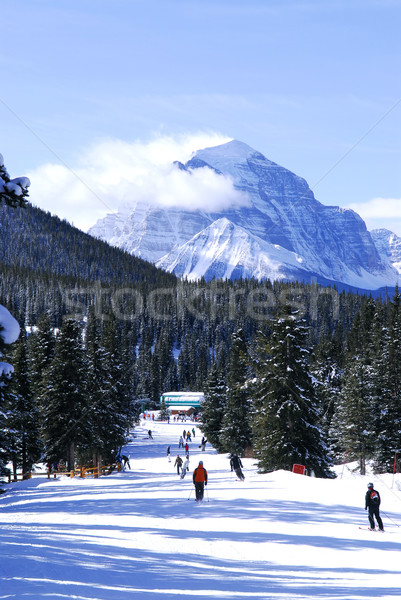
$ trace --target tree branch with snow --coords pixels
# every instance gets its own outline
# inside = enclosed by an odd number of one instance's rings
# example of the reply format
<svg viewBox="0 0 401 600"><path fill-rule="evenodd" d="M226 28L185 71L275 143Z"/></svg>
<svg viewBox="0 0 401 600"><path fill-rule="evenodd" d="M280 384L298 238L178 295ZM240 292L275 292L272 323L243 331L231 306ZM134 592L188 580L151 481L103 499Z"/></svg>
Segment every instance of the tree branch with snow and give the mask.
<svg viewBox="0 0 401 600"><path fill-rule="evenodd" d="M11 179L4 164L3 156L0 153L0 203L4 202L8 205L14 207L25 207L27 204L28 189L30 185L30 180L26 177L18 177Z"/></svg>

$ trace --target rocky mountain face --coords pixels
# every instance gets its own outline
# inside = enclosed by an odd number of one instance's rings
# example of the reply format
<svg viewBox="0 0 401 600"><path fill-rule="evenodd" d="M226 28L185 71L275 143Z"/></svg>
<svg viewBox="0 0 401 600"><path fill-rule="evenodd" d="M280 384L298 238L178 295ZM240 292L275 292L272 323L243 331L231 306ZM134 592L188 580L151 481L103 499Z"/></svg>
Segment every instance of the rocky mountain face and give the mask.
<svg viewBox="0 0 401 600"><path fill-rule="evenodd" d="M386 229L375 229L370 232L373 240L380 255L388 259L400 275L401 273L401 238L394 233Z"/></svg>
<svg viewBox="0 0 401 600"><path fill-rule="evenodd" d="M181 207L163 208L139 201L120 212L99 220L88 232L181 277L192 279L232 278L247 277L341 283L365 289L396 285L401 271L401 239L391 233L368 232L364 221L354 211L333 206L326 206L317 201L305 180L268 159L242 142L235 140L222 145L198 151L192 159L184 165L178 163L175 168L193 173L198 169L212 169L218 176L230 178L234 187L246 200L240 205L215 212Z"/></svg>

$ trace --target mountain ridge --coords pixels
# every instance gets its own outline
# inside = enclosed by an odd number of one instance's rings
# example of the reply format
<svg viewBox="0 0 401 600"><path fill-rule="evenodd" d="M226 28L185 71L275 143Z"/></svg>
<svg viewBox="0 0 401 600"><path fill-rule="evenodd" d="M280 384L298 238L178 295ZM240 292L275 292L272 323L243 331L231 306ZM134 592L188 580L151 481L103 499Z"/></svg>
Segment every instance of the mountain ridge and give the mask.
<svg viewBox="0 0 401 600"><path fill-rule="evenodd" d="M235 140L221 145L200 150L186 163L174 167L191 174L200 169L212 169L218 176L227 177L247 201L240 205L216 211L173 207L160 207L139 202L124 214L119 226L120 215L109 215L91 228L89 233L151 262L180 277L195 278L246 277L295 280L308 278L312 273L315 280L338 282L360 288L375 289L396 284L401 271L398 267L397 240L391 239L394 249L390 255L383 235L370 235L361 217L350 209L323 205L315 197L306 180L267 158L243 142ZM228 232L226 224L224 253L215 245L215 257L210 254L211 239L222 238L222 219L227 219L237 230L231 229L231 247L228 241ZM240 252L238 244L242 244L243 253L246 244L239 234L240 229L248 234L248 256ZM280 253L284 260L277 260L277 247L281 248ZM203 254L204 272L201 268L201 251ZM231 265L234 255L238 259L235 265ZM251 247L256 256L250 257ZM220 260L223 255L227 267ZM255 268L250 270L251 262Z"/></svg>

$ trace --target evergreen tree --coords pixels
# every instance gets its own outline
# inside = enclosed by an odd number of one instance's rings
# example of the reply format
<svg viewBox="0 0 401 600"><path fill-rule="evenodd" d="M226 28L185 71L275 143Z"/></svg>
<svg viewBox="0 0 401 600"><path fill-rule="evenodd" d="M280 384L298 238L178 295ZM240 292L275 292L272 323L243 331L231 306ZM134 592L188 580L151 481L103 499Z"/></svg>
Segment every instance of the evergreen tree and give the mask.
<svg viewBox="0 0 401 600"><path fill-rule="evenodd" d="M129 431L133 424L137 419L140 413L140 406L136 401L136 390L137 386L135 364L136 354L135 350L136 346L136 342L134 334L131 327L126 327L125 324L121 324L119 340L121 366L120 373L120 391L122 407L123 412L126 418L126 434L129 435Z"/></svg>
<svg viewBox="0 0 401 600"><path fill-rule="evenodd" d="M342 379L342 385L338 403L332 424L332 431L338 439L343 455L345 452L351 460L358 460L362 474L366 473L366 461L372 458L376 443L376 416L379 409L378 405L377 346L375 338L373 323L375 322L376 306L371 297L363 303L351 329L347 343L349 349Z"/></svg>
<svg viewBox="0 0 401 600"><path fill-rule="evenodd" d="M373 454L376 437L374 429L375 418L373 397L372 393L374 384L372 367L363 363L363 357L359 355L350 361L344 372L343 383L336 412L334 416L332 425L339 438L341 434L342 451L347 454L350 460L358 460L361 474L366 474L366 462Z"/></svg>
<svg viewBox="0 0 401 600"><path fill-rule="evenodd" d="M22 472L25 476L31 471L33 464L39 460L41 455L39 412L32 392L28 367L28 357L26 337L22 336L15 347L13 357L13 363L14 371L10 387L13 393L9 423L10 432L13 448L12 459L14 476L16 478L17 468L21 468Z"/></svg>
<svg viewBox="0 0 401 600"><path fill-rule="evenodd" d="M160 404L160 420L165 421L168 419L170 414L168 409L166 405L164 397L162 397Z"/></svg>
<svg viewBox="0 0 401 600"><path fill-rule="evenodd" d="M241 329L234 334L231 348L227 380L227 401L221 427L221 432L219 440L221 449L226 452L240 456L251 453L252 437L250 421L251 415L251 404L250 391L247 385L249 363L248 362L247 350L244 333Z"/></svg>
<svg viewBox="0 0 401 600"><path fill-rule="evenodd" d="M210 359L209 356L210 355L209 348L207 342L206 336L202 334L200 341L198 345L197 360L196 379L196 389L200 390L204 388L207 378Z"/></svg>
<svg viewBox="0 0 401 600"><path fill-rule="evenodd" d="M222 425L227 399L227 390L225 382L219 372L215 363L214 363L211 368L204 390L204 401L201 406L201 423L200 427L203 433L212 446L219 452L223 451L220 440Z"/></svg>
<svg viewBox="0 0 401 600"><path fill-rule="evenodd" d="M12 435L12 430L10 426L10 420L12 415L11 410L12 403L14 399L14 395L10 390L10 381L13 369L11 365L5 362L0 362L0 477L9 474L9 470L6 464L12 459L13 453ZM0 323L0 357L2 357L7 348L3 336L3 327Z"/></svg>
<svg viewBox="0 0 401 600"><path fill-rule="evenodd" d="M55 340L54 327L52 327L50 314L46 313L40 317L35 331L28 337L29 361L29 372L32 391L35 397L40 397L42 390L42 383L43 375L46 371L54 355Z"/></svg>
<svg viewBox="0 0 401 600"><path fill-rule="evenodd" d="M9 472L6 464L13 456L13 444L11 440L11 435L14 434L13 426L10 421L13 415L11 411L12 404L15 398L12 392L8 388L12 371L11 365L5 362L0 362L0 476ZM30 182L28 178L22 177L11 179L5 166L3 157L0 153L0 206L3 202L8 207L25 207L27 204L28 189ZM2 321L0 321L0 357L2 357L7 345L4 335L4 327ZM10 319L14 320L5 308L1 306L2 311L1 318L6 322ZM3 244L8 242L8 237L5 232L5 228L2 222L2 235L1 237ZM13 340L10 339L9 342L15 341L17 336L12 336ZM6 338L11 338L8 333ZM4 256L2 252L2 260L4 260Z"/></svg>
<svg viewBox="0 0 401 600"><path fill-rule="evenodd" d="M193 380L194 374L192 370L192 366L191 356L192 354L190 349L191 345L189 339L189 331L183 341L180 351L178 359L178 381L179 389L186 390L191 389L191 383Z"/></svg>
<svg viewBox="0 0 401 600"><path fill-rule="evenodd" d="M86 381L86 392L88 396L87 424L88 428L85 446L94 457L94 463L100 466L105 458L107 462L111 461L116 451L124 443L127 418L124 409L124 400L120 395L121 383L120 379L121 363L119 353L115 319L107 314L103 331L101 322L94 314L92 309L88 316L85 340L85 345L87 366Z"/></svg>
<svg viewBox="0 0 401 600"><path fill-rule="evenodd" d="M8 206L15 207L23 207L27 206L28 187L30 186L30 182L28 178L24 177L18 177L11 180L4 163L3 157L0 153L0 203L4 201Z"/></svg>
<svg viewBox="0 0 401 600"><path fill-rule="evenodd" d="M159 387L158 396L165 391L169 391L176 390L178 385L177 376L177 369L173 354L172 347L173 345L171 332L165 327L163 327L158 340L155 346L154 355L156 354L158 358L159 378Z"/></svg>
<svg viewBox="0 0 401 600"><path fill-rule="evenodd" d="M85 379L86 373L82 342L82 333L79 325L75 320L67 319L64 323L56 340L54 356L45 375L42 395L40 399L42 408L42 430L46 458L52 462L57 462L62 459L66 462L68 470L73 470L75 459L75 447L85 444L88 429L87 424L88 411Z"/></svg>
<svg viewBox="0 0 401 600"><path fill-rule="evenodd" d="M393 466L394 452L400 453L401 447L401 295L397 285L393 299L390 303L389 320L388 330L381 326L382 336L377 354L376 367L378 374L378 384L380 396L380 402L376 412L378 424L377 428L377 449L375 455L375 465L377 470L391 472Z"/></svg>
<svg viewBox="0 0 401 600"><path fill-rule="evenodd" d="M138 383L137 390L137 397L143 399L149 399L151 395L151 364L152 360L151 341L148 331L144 326L138 350L138 357L136 363L136 371Z"/></svg>
<svg viewBox="0 0 401 600"><path fill-rule="evenodd" d="M264 472L280 469L291 469L294 464L303 464L321 478L331 476L329 468L330 462L328 451L323 439L322 432L318 425L320 413L316 403L311 377L309 373L310 350L304 346L308 331L303 321L297 319L290 309L285 309L282 316L273 321L271 336L261 334L256 350L257 358L255 365L256 376L253 429L255 442L254 446L260 469Z"/></svg>
<svg viewBox="0 0 401 600"><path fill-rule="evenodd" d="M327 440L333 456L338 458L343 456L342 451L342 431L336 431L332 426L332 421L338 405L342 380L342 370L339 365L337 349L336 350L337 340L334 338L322 338L315 350L311 367L317 404L321 407L321 414L319 421L322 431L323 439Z"/></svg>
<svg viewBox="0 0 401 600"><path fill-rule="evenodd" d="M152 355L150 366L150 399L153 405L158 404L160 400L161 390L161 370L158 352L155 350Z"/></svg>

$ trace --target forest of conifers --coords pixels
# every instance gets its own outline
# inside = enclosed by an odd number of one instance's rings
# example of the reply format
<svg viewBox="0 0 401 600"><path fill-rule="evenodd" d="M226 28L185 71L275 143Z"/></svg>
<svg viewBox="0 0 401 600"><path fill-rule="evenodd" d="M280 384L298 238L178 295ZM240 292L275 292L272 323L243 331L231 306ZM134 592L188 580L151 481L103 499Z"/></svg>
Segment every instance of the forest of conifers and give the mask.
<svg viewBox="0 0 401 600"><path fill-rule="evenodd" d="M185 282L86 234L50 214L29 206L22 208L1 205L0 210L0 303L7 307L27 333L5 351L15 373L2 391L2 423L0 468L9 462L26 472L38 459L89 462L95 456L110 461L142 406L157 408L161 392L176 390L205 391L206 401L202 414L204 433L218 450L235 454L253 453L263 471L289 467L299 461L319 476L330 476L331 461L358 460L363 473L367 461L371 459L379 472L393 469L395 451L401 448L401 300L398 289L379 299L296 282L258 282L253 280Z"/></svg>

